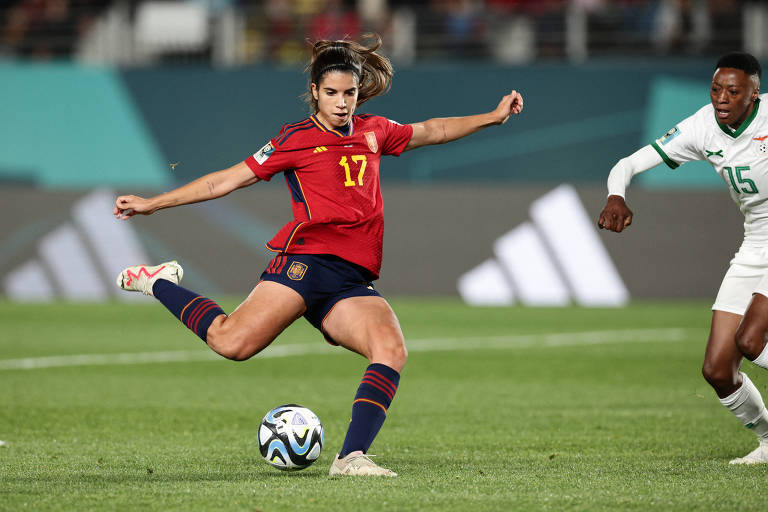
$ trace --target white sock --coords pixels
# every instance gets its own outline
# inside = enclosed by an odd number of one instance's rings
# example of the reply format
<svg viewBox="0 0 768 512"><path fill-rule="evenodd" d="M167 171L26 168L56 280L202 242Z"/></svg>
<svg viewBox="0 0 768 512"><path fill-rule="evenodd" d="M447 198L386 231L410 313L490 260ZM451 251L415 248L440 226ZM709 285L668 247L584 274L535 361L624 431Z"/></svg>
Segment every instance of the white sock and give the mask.
<svg viewBox="0 0 768 512"><path fill-rule="evenodd" d="M732 412L746 427L754 432L762 442L768 442L768 411L765 406L762 397L757 389L745 373L740 372L743 381L742 386L730 395L724 398L719 401Z"/></svg>
<svg viewBox="0 0 768 512"><path fill-rule="evenodd" d="M763 368L768 369L768 345L767 343L762 351L753 362L755 364Z"/></svg>

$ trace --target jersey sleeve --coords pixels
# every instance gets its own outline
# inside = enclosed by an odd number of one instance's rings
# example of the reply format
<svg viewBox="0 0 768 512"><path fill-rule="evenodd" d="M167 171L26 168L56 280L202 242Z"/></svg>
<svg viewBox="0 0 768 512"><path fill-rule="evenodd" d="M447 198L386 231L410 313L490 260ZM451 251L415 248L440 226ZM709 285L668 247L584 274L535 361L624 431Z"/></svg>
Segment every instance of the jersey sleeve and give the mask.
<svg viewBox="0 0 768 512"><path fill-rule="evenodd" d="M245 159L245 162L255 175L261 180L268 181L277 173L293 168L293 163L291 159L291 152L283 150L277 143L278 137L272 139L257 152Z"/></svg>
<svg viewBox="0 0 768 512"><path fill-rule="evenodd" d="M655 140L651 145L655 151L659 154L668 167L675 169L686 162L698 160L703 160L702 153L698 147L697 142L702 138L697 136L696 129L696 118L697 114L682 121L660 138Z"/></svg>
<svg viewBox="0 0 768 512"><path fill-rule="evenodd" d="M390 155L399 156L410 141L413 133L413 128L409 125L403 125L394 121L384 118L384 133L385 139L382 148L382 155Z"/></svg>

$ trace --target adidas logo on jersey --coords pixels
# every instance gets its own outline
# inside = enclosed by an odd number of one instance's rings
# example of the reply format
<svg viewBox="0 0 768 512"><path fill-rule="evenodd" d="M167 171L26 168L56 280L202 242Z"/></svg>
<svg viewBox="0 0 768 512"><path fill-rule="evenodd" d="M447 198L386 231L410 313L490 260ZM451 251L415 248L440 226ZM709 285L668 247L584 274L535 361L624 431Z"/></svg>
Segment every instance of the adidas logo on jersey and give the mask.
<svg viewBox="0 0 768 512"><path fill-rule="evenodd" d="M327 151L327 147L323 146L319 146L321 147L316 147L313 152L314 153L318 153L322 152Z"/></svg>

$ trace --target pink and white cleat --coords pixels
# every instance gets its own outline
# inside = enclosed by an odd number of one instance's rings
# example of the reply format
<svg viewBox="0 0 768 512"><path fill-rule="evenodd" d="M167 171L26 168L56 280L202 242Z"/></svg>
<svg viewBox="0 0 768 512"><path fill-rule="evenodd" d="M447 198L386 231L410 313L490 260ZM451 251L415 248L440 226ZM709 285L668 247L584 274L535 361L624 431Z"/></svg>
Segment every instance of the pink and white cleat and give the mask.
<svg viewBox="0 0 768 512"><path fill-rule="evenodd" d="M141 265L132 266L125 269L118 275L116 280L117 286L126 291L136 291L141 292L147 295L153 296L152 289L155 282L159 279L165 279L178 285L183 276L183 269L175 260L160 264L155 266Z"/></svg>

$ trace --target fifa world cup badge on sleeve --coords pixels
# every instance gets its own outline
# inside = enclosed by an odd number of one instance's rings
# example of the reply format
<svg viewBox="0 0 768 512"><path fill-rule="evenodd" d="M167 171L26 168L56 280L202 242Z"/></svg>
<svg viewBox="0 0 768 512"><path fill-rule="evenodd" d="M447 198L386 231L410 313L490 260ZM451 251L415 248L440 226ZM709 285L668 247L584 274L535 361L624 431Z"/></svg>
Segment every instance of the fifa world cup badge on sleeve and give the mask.
<svg viewBox="0 0 768 512"><path fill-rule="evenodd" d="M666 145L668 143L674 138L680 134L680 131L676 125L675 127L671 129L664 135L659 139L659 141L662 145Z"/></svg>
<svg viewBox="0 0 768 512"><path fill-rule="evenodd" d="M266 145L261 148L258 152L254 154L254 158L261 166L274 151L274 146L269 141Z"/></svg>
<svg viewBox="0 0 768 512"><path fill-rule="evenodd" d="M287 276L291 279L295 281L301 280L304 276L308 267L306 264L300 262L294 261L290 266L287 271Z"/></svg>

